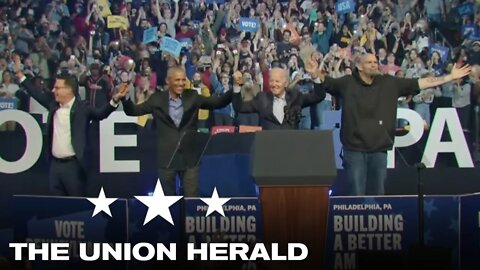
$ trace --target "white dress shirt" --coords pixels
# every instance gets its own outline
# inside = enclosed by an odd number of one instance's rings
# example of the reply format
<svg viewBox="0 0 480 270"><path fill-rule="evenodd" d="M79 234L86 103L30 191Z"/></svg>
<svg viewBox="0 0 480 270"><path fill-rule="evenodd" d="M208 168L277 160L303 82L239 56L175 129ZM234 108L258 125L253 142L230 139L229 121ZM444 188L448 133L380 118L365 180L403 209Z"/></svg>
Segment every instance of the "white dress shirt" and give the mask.
<svg viewBox="0 0 480 270"><path fill-rule="evenodd" d="M72 106L75 101L75 96L71 101L64 105L60 105L60 107L56 111L53 118L53 127L52 150L52 155L57 158L64 158L68 157L75 156L75 152L73 148L72 141L71 126L70 115Z"/></svg>
<svg viewBox="0 0 480 270"><path fill-rule="evenodd" d="M280 123L283 123L284 117L284 108L287 104L285 97L285 93L283 93L283 95L279 97L274 96L273 105L273 113L277 119Z"/></svg>

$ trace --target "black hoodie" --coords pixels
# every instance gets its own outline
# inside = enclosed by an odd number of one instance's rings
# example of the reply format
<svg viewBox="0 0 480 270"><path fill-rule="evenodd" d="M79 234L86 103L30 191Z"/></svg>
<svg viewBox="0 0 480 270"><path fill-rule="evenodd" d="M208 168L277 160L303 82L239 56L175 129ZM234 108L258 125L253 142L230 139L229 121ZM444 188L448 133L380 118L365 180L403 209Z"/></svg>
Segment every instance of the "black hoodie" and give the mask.
<svg viewBox="0 0 480 270"><path fill-rule="evenodd" d="M418 79L407 79L395 77L388 75L379 75L375 77L373 83L370 85L366 83L360 78L357 70L355 69L352 75L345 76L337 79L327 77L324 82L324 86L328 92L335 96L340 96L343 101L341 128L340 135L343 146L346 150L365 152L378 152L392 149L395 132L396 122L397 103L398 97L402 96L415 95L419 90Z"/></svg>

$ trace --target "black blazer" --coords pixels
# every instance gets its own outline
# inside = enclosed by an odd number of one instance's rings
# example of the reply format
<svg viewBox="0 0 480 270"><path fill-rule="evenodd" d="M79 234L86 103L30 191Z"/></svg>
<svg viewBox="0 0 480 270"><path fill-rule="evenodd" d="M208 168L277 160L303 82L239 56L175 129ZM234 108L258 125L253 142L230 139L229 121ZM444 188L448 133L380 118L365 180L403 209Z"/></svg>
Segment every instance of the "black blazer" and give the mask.
<svg viewBox="0 0 480 270"><path fill-rule="evenodd" d="M143 103L135 105L129 100L123 100L124 111L127 115L134 116L138 116L152 113L156 125L157 133L157 144L158 156L157 161L159 168L167 168L178 169L183 169L193 167L197 164L197 159L190 149L179 149L181 159L175 159L171 165L169 163L182 136L187 132L197 130L198 114L198 109L216 109L224 107L230 103L232 98L231 91L219 96L204 97L200 95L194 90L185 90L181 97L183 104L183 115L179 127L176 126L169 114L169 91L156 92L147 100Z"/></svg>
<svg viewBox="0 0 480 270"><path fill-rule="evenodd" d="M95 108L91 107L77 96L72 106L70 115L71 133L71 142L76 155L76 159L80 162L81 166L85 169L87 168L87 164L85 155L88 137L88 128L90 120L101 120L109 116L110 113L116 110L116 107L112 107L109 103L100 108ZM47 124L47 152L50 159L52 156L53 124L53 118L56 111L60 106L59 105L51 94L47 94L43 92L38 91L28 79L25 79L21 84L33 98L39 102L43 106L48 109L49 113Z"/></svg>
<svg viewBox="0 0 480 270"><path fill-rule="evenodd" d="M259 113L260 123L263 129L298 129L301 116L301 112L302 108L310 106L322 101L326 95L324 88L321 84L314 84L315 86L313 92L306 94L302 93L296 89L287 90L285 98L287 104L284 108L285 115L282 123L280 123L273 113L273 103L274 97L271 92L260 92L253 100L244 102L241 97L241 93L236 93L233 98L233 107L237 113Z"/></svg>

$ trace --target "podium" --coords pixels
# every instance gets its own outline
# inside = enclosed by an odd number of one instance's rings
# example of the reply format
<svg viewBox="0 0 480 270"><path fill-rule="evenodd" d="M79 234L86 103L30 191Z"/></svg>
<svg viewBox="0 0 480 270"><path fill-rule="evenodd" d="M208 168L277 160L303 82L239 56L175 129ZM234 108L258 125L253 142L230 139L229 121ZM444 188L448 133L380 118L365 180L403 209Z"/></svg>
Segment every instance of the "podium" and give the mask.
<svg viewBox="0 0 480 270"><path fill-rule="evenodd" d="M307 259L302 262L294 262L290 264L276 265L274 269L323 269L323 264L325 245L329 195L329 187L336 175L336 168L334 154L332 131L285 130L279 131L261 131L255 135L252 153L252 174L255 180L260 187L260 200L263 214L265 243L278 243L282 253L286 254L287 243L303 243L308 247L309 253Z"/></svg>

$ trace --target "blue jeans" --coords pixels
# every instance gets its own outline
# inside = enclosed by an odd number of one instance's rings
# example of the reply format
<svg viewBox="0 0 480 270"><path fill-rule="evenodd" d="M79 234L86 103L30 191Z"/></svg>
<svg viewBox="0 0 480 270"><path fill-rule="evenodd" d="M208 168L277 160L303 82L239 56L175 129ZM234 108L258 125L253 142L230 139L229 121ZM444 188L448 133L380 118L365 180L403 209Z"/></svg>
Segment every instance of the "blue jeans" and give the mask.
<svg viewBox="0 0 480 270"><path fill-rule="evenodd" d="M347 189L344 195L351 196L376 195L385 195L384 185L387 174L387 152L375 152L369 153L344 150L343 153L343 166L346 173Z"/></svg>
<svg viewBox="0 0 480 270"><path fill-rule="evenodd" d="M317 122L318 120L317 126L314 127L315 130L320 130L323 124L323 112L331 110L332 105L332 101L328 100L324 100L319 103L316 106Z"/></svg>
<svg viewBox="0 0 480 270"><path fill-rule="evenodd" d="M429 127L430 125L430 104L424 103L416 103L415 105L415 109L414 109L422 118L426 122Z"/></svg>
<svg viewBox="0 0 480 270"><path fill-rule="evenodd" d="M299 127L301 129L305 129L310 130L311 128L311 116L310 111L311 107L304 107L301 112L302 116L300 120Z"/></svg>

